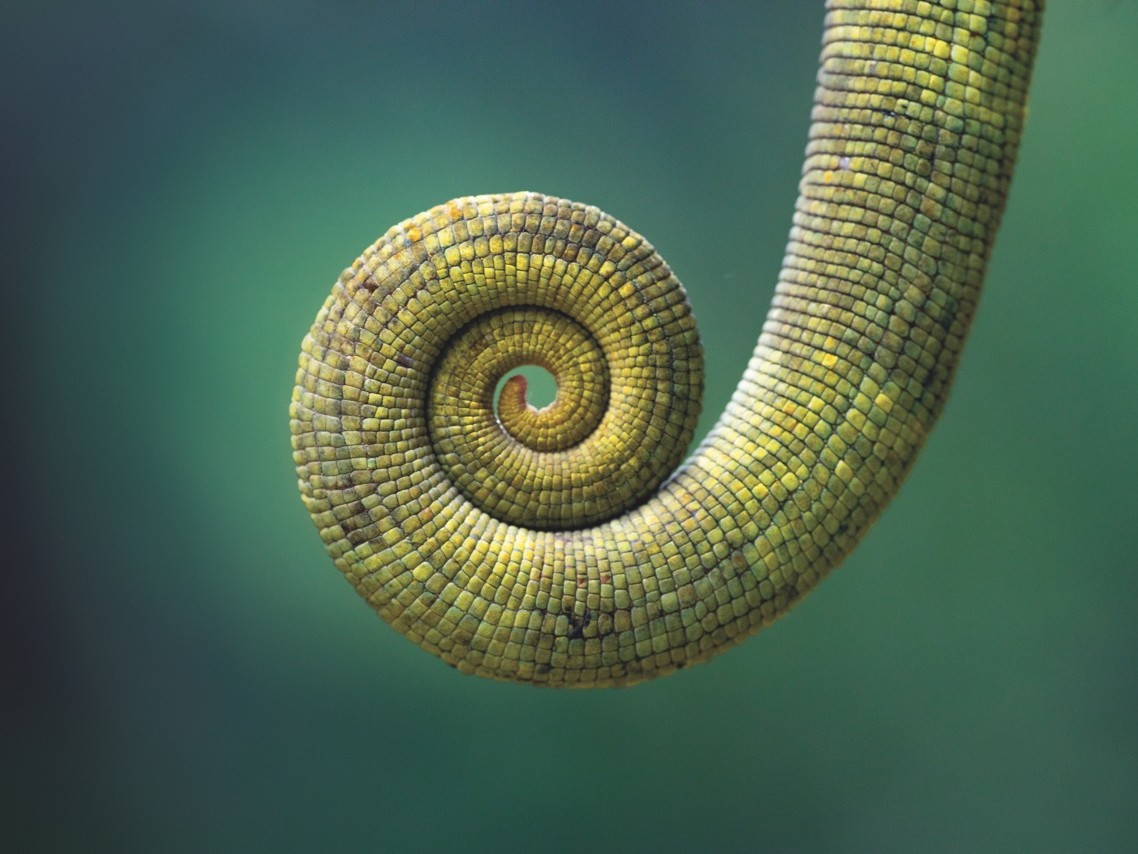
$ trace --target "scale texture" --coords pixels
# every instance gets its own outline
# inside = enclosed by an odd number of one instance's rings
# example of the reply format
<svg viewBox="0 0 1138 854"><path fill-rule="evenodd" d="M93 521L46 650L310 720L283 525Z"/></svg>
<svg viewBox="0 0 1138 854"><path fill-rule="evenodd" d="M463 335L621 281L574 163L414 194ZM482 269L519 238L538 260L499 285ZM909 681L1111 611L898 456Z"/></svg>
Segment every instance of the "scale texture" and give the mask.
<svg viewBox="0 0 1138 854"><path fill-rule="evenodd" d="M463 672L548 685L627 685L706 660L779 617L846 557L896 493L943 407L971 321L1012 175L1042 12L1042 2L830 2L800 194L776 295L747 368L723 416L693 456L682 462L699 414L703 355L685 292L666 264L642 237L596 208L530 192L456 199L394 226L341 275L304 341L289 415L301 495L336 566L397 631ZM525 363L549 369L559 387L553 404L538 411L526 403L524 377L510 378L495 401L500 378Z"/></svg>

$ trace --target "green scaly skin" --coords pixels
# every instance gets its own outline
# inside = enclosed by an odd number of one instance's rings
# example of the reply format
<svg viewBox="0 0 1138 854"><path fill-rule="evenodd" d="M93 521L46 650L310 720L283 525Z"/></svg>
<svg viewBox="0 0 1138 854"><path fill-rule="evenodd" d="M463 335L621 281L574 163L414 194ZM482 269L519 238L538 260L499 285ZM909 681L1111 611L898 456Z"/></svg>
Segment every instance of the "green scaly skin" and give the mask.
<svg viewBox="0 0 1138 854"><path fill-rule="evenodd" d="M702 445L676 472L697 421L703 359L687 297L667 266L643 238L595 208L532 193L457 199L395 226L340 276L303 344L290 414L294 456L302 497L334 562L368 602L400 633L463 672L548 685L627 685L709 659L780 616L848 555L898 489L941 411L969 328L1012 176L1043 2L830 0L803 178L776 295L751 360L726 410ZM548 368L559 384L555 403L540 411L525 404L525 379L509 380L494 411L495 385L505 373L530 362Z"/></svg>

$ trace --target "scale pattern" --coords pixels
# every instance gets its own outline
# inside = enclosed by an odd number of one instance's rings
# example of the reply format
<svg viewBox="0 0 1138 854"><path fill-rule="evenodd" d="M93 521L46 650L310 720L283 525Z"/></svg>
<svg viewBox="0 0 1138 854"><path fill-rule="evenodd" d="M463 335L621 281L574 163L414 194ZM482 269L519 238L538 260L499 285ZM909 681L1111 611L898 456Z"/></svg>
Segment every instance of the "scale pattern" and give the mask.
<svg viewBox="0 0 1138 854"><path fill-rule="evenodd" d="M595 208L533 193L458 198L393 227L340 276L304 341L289 415L301 495L336 566L397 631L463 672L548 685L626 685L707 660L781 615L848 555L898 489L941 411L972 319L1013 170L1042 12L1042 2L859 2L830 0L803 177L776 295L751 360L726 410L695 454L680 466L699 413L703 355L682 285L645 239ZM554 403L539 411L526 404L524 378L509 379L495 403L498 381L521 364L549 369L559 385Z"/></svg>

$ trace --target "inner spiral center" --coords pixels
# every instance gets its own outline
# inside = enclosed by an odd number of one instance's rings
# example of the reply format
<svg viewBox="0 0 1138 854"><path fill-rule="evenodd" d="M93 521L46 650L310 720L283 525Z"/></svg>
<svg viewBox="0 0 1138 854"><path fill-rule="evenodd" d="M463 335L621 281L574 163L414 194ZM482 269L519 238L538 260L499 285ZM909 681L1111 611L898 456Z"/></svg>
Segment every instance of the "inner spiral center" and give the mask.
<svg viewBox="0 0 1138 854"><path fill-rule="evenodd" d="M437 212L437 237L416 242L422 225L402 231L401 257L420 265L408 280L409 300L397 307L398 318L410 327L430 326L425 423L429 453L423 475L438 470L463 499L495 521L536 530L576 530L616 517L646 500L680 462L698 417L703 362L694 323L680 284L648 243L618 222L588 207L555 210L545 197L519 193L517 210L468 217L461 207ZM408 340L401 329L383 327L373 334L386 347ZM395 429L420 436L410 421L392 421ZM405 378L398 372L391 375L391 395L397 395ZM436 315L426 311L431 300L440 304Z"/></svg>
<svg viewBox="0 0 1138 854"><path fill-rule="evenodd" d="M544 410L554 403L558 390L557 380L550 371L539 365L533 364L524 364L509 373L500 380L495 391L495 400L500 403L505 386L516 377L520 377L523 382L522 389L526 403L535 410Z"/></svg>

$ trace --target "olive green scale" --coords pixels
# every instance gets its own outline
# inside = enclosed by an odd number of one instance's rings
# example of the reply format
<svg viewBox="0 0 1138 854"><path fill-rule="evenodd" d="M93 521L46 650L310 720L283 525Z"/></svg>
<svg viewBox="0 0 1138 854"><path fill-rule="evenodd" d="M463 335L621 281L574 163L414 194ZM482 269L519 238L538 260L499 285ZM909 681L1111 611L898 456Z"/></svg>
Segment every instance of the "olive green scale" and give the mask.
<svg viewBox="0 0 1138 854"><path fill-rule="evenodd" d="M683 463L700 409L703 352L681 283L645 239L596 208L530 192L456 199L394 226L341 275L304 341L289 415L301 495L336 566L394 629L465 673L556 686L625 685L704 661L779 617L846 557L895 494L942 409L972 319L1020 140L1043 2L830 2L806 157L788 246L775 296L751 360L726 410L700 447ZM526 363L544 366L557 380L556 400L541 411L526 404L524 378L509 379L495 403L500 378Z"/></svg>

